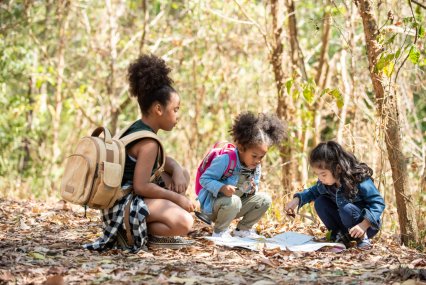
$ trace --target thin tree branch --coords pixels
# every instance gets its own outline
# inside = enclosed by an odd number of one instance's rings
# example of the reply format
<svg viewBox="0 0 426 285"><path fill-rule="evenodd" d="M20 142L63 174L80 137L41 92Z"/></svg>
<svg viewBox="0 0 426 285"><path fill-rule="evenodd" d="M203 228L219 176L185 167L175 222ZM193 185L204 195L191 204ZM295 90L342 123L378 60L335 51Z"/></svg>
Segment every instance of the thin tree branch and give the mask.
<svg viewBox="0 0 426 285"><path fill-rule="evenodd" d="M240 10L248 20L250 20L257 28L262 35L264 39L266 46L267 46L270 53L272 52L272 48L269 42L268 41L266 33L258 23L250 17L241 5L237 0L234 0L234 1L238 6Z"/></svg>
<svg viewBox="0 0 426 285"><path fill-rule="evenodd" d="M256 24L252 21L246 21L232 18L224 15L215 10L208 8L210 9L205 9L205 11L209 12L219 17L228 21L228 22L232 22L242 24L254 25Z"/></svg>
<svg viewBox="0 0 426 285"><path fill-rule="evenodd" d="M415 0L411 0L411 2L412 2L424 9L426 9L426 5L423 4Z"/></svg>
<svg viewBox="0 0 426 285"><path fill-rule="evenodd" d="M141 39L140 38L139 54L140 56L143 52L143 48L145 43L145 39L147 31L147 24L149 17L148 9L147 8L147 4L146 0L142 0L142 7L144 16L143 23L143 27Z"/></svg>
<svg viewBox="0 0 426 285"><path fill-rule="evenodd" d="M418 36L418 30L417 23L413 9L412 4L411 2L414 0L408 0L408 1L413 19L415 24L415 31L414 46L417 42ZM396 82L400 71L409 57L410 55L410 50L399 67L396 74L394 81L395 84Z"/></svg>
<svg viewBox="0 0 426 285"><path fill-rule="evenodd" d="M77 108L88 121L92 124L96 126L98 126L103 125L99 122L97 122L90 117L86 112L84 108L80 105L74 93L72 92L70 92L72 96L77 107Z"/></svg>

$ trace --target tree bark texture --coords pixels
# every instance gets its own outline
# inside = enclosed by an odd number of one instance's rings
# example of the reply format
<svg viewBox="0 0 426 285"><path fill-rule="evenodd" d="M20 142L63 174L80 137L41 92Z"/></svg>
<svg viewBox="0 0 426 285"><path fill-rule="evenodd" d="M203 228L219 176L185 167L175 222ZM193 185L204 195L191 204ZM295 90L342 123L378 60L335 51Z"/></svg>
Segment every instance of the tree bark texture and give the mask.
<svg viewBox="0 0 426 285"><path fill-rule="evenodd" d="M295 72L296 70L300 70L302 77L303 75L304 80L308 80L308 78L304 62L304 58L298 39L297 23L295 5L293 0L286 0L286 6L288 14L288 25L290 41L290 47L292 67L292 72Z"/></svg>
<svg viewBox="0 0 426 285"><path fill-rule="evenodd" d="M315 83L319 86L321 81L320 80L324 75L324 67L327 63L328 59L327 55L328 51L330 36L331 20L331 16L329 12L326 12L324 15L323 25L322 42L320 55L318 69L317 67L317 72L315 78Z"/></svg>
<svg viewBox="0 0 426 285"><path fill-rule="evenodd" d="M116 72L115 67L117 59L117 44L119 40L119 35L117 27L117 21L115 11L111 0L106 0L105 3L106 8L108 17L109 41L109 74L106 81L106 86L110 104L110 116L111 114L110 128L111 134L114 135L116 131L118 122L118 118L120 111L116 102Z"/></svg>
<svg viewBox="0 0 426 285"><path fill-rule="evenodd" d="M362 19L366 43L370 75L375 93L377 107L385 132L385 142L391 167L401 234L401 242L408 245L413 242L417 242L419 237L415 213L414 203L410 191L407 167L407 160L402 152L402 147L400 125L396 94L393 89L389 93L385 93L384 83L386 79L381 72L375 69L376 64L380 56L383 51L376 39L379 31L373 12L373 4L371 0L354 0L357 6Z"/></svg>
<svg viewBox="0 0 426 285"><path fill-rule="evenodd" d="M290 98L285 92L284 73L282 64L283 56L283 45L282 40L283 28L282 23L280 20L279 0L271 0L272 27L273 31L273 40L272 49L270 57L270 60L273 70L277 92L278 103L277 108L277 116L287 122L292 121L290 111L291 108L289 102ZM288 136L281 145L280 150L280 154L282 161L282 183L285 193L290 193L292 190L292 183L294 175L292 160L292 150L290 140L290 130Z"/></svg>
<svg viewBox="0 0 426 285"><path fill-rule="evenodd" d="M52 122L53 140L52 162L56 163L61 153L59 146L59 137L61 118L63 104L64 98L62 89L64 81L65 60L66 32L68 25L68 18L70 2L68 1L57 1L58 25L58 39L57 62L57 76L56 80L55 101L55 109L53 118Z"/></svg>

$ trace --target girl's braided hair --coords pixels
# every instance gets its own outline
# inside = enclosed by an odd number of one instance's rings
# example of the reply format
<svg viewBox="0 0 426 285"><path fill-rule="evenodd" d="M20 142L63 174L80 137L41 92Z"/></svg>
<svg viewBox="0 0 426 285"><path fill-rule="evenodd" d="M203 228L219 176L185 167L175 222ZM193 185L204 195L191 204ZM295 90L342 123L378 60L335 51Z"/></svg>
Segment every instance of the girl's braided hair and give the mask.
<svg viewBox="0 0 426 285"><path fill-rule="evenodd" d="M251 112L245 112L240 114L235 118L234 123L230 131L234 141L246 148L259 144L265 143L269 146L274 145L278 145L286 136L286 124L282 121L274 114L261 113L256 115Z"/></svg>
<svg viewBox="0 0 426 285"><path fill-rule="evenodd" d="M373 170L366 164L358 161L358 159L351 153L344 150L341 145L333 141L327 141L319 144L311 151L309 160L311 166L321 169L326 169L330 171L335 179L339 180L344 190L344 195L348 198L354 198L358 192L357 185L373 175Z"/></svg>
<svg viewBox="0 0 426 285"><path fill-rule="evenodd" d="M166 64L164 60L154 55L142 55L130 64L128 68L128 79L130 87L130 94L137 98L142 114L147 114L150 107L156 102L158 102L165 107L170 99L170 95L172 92L176 92L172 86L173 80L168 76L171 70Z"/></svg>

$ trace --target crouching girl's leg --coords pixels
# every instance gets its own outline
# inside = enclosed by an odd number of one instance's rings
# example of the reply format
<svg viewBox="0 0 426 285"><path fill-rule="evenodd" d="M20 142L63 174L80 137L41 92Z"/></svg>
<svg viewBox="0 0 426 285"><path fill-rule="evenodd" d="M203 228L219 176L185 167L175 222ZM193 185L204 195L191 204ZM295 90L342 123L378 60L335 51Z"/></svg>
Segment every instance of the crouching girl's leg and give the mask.
<svg viewBox="0 0 426 285"><path fill-rule="evenodd" d="M213 214L209 217L214 223L214 233L220 233L228 230L228 228L231 223L236 217L241 208L242 204L241 203L241 199L235 195L230 196L232 197L224 196L220 197L215 200L213 208Z"/></svg>
<svg viewBox="0 0 426 285"><path fill-rule="evenodd" d="M191 229L193 225L194 220L190 213L180 207L176 204L168 200L162 199L146 199L144 200L148 207L150 213L147 218L148 232L153 235L162 236L186 236Z"/></svg>
<svg viewBox="0 0 426 285"><path fill-rule="evenodd" d="M339 214L343 224L344 224L346 231L344 232L348 232L350 228L357 225L362 222L364 218L362 215L362 210L358 207L355 205L351 203L347 203L347 204L340 208L339 210ZM369 227L366 232L366 233L369 239L375 236L378 232L378 230L371 227Z"/></svg>
<svg viewBox="0 0 426 285"><path fill-rule="evenodd" d="M341 219L339 215L339 211L336 203L329 198L324 196L319 196L315 201L314 205L317 213L321 220L327 228L329 230L331 230L331 240L335 240L337 235L339 231L343 232L347 232L347 230Z"/></svg>
<svg viewBox="0 0 426 285"><path fill-rule="evenodd" d="M260 220L264 214L269 208L272 202L271 197L267 193L259 192L254 195L243 196L241 197L242 205L241 209L236 217L243 217L237 226L237 229L243 231L250 230L254 224Z"/></svg>

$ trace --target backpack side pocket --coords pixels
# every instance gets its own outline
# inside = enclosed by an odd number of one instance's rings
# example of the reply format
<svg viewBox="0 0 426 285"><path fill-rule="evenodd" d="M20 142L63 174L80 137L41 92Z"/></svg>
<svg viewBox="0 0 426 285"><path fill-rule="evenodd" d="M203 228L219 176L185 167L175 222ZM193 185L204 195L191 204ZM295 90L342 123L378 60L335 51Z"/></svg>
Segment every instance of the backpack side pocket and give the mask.
<svg viewBox="0 0 426 285"><path fill-rule="evenodd" d="M90 175L90 164L89 160L86 156L79 154L75 154L68 157L60 189L61 189L61 195L64 200L81 205L85 205L88 200L90 195L86 188L92 185L88 185L88 178Z"/></svg>
<svg viewBox="0 0 426 285"><path fill-rule="evenodd" d="M93 192L94 192L87 206L94 208L103 209L109 208L115 203L117 191L121 191L122 169L121 165L117 163L113 163L105 161L99 164L98 172L98 176L94 183Z"/></svg>

